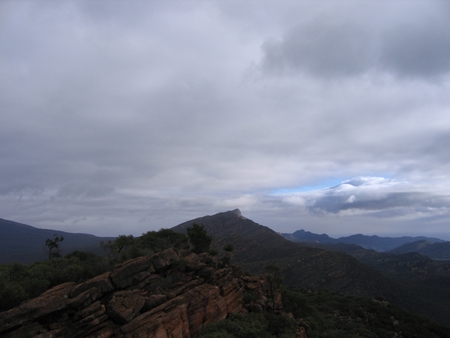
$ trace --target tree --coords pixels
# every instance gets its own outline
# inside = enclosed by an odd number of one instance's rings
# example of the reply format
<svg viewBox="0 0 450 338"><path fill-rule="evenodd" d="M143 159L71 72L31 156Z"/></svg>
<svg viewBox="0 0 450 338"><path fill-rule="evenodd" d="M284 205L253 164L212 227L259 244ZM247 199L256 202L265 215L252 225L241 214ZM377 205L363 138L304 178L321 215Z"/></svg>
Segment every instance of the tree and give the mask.
<svg viewBox="0 0 450 338"><path fill-rule="evenodd" d="M119 258L119 255L124 251L135 245L135 240L133 235L120 235L113 241L109 240L106 242L100 240L100 246L105 249L108 255L110 262L111 263ZM124 257L127 255L123 255Z"/></svg>
<svg viewBox="0 0 450 338"><path fill-rule="evenodd" d="M176 249L182 248L186 246L188 241L186 235L179 233L174 232L173 230L167 229L161 229L157 232L153 231L146 232L148 233L143 233L139 240L139 245L144 249L148 249L154 252L159 252L172 247Z"/></svg>
<svg viewBox="0 0 450 338"><path fill-rule="evenodd" d="M274 265L266 265L265 269L269 284L270 297L272 298L272 305L275 310L275 298L276 292L280 290L282 282L283 281L281 273L280 268Z"/></svg>
<svg viewBox="0 0 450 338"><path fill-rule="evenodd" d="M193 248L193 252L198 253L207 251L210 247L212 241L212 237L207 235L207 232L203 224L200 225L195 223L191 227L187 228L187 234L190 242Z"/></svg>
<svg viewBox="0 0 450 338"><path fill-rule="evenodd" d="M124 248L134 245L134 239L133 235L129 235L127 236L125 235L121 235L117 237L114 242L117 250L118 255Z"/></svg>
<svg viewBox="0 0 450 338"><path fill-rule="evenodd" d="M45 246L47 247L46 251L48 255L49 260L56 257L60 257L61 256L60 254L59 243L63 241L64 239L62 235L58 237L55 233L53 240L49 238L45 241Z"/></svg>

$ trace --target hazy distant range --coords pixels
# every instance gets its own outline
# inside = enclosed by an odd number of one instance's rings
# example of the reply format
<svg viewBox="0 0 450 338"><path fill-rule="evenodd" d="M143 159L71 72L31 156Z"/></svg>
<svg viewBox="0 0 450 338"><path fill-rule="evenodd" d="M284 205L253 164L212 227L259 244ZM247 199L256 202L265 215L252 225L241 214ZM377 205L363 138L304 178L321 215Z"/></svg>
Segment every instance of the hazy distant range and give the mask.
<svg viewBox="0 0 450 338"><path fill-rule="evenodd" d="M114 240L114 237L98 237L93 235L72 233L57 230L36 228L31 226L3 219L0 218L0 264L8 264L13 262L30 263L43 260L48 259L45 242L48 238L53 239L55 235L65 237L60 246L62 256L74 251L79 250L91 252L97 254L105 254L100 246L100 241Z"/></svg>

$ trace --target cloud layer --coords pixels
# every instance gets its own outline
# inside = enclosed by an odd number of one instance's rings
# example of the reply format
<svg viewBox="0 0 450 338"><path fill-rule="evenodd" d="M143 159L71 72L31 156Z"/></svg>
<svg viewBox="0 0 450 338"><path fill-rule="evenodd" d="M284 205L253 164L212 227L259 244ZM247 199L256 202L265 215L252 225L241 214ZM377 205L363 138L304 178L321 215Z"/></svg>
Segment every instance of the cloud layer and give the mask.
<svg viewBox="0 0 450 338"><path fill-rule="evenodd" d="M332 233L441 233L448 232L449 184L450 99L448 95L450 74L450 6L444 1L415 2L407 5L400 0L386 3L351 1L344 2L257 2L189 1L181 3L136 1L132 3L92 1L4 1L0 3L0 184L0 217L38 226L106 235L132 234L173 226L190 218L240 207L246 216L280 231L294 231L299 228ZM339 182L339 186L323 190L325 182Z"/></svg>

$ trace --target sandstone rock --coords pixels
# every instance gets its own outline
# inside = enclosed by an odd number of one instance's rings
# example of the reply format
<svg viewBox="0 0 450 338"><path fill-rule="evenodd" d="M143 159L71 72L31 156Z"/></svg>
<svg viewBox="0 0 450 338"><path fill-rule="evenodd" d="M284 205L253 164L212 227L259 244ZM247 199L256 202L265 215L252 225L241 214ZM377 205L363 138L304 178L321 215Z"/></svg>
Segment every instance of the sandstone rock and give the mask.
<svg viewBox="0 0 450 338"><path fill-rule="evenodd" d="M144 311L148 311L162 304L168 300L166 296L164 295L153 295L151 296L146 298L145 300Z"/></svg>
<svg viewBox="0 0 450 338"><path fill-rule="evenodd" d="M103 315L106 311L105 307L100 301L96 301L90 305L74 314L73 319L74 321L82 323L90 321L92 318L96 318L101 315Z"/></svg>
<svg viewBox="0 0 450 338"><path fill-rule="evenodd" d="M224 319L228 315L226 302L220 295L219 287L207 284L196 287L188 292L168 301L153 309L137 317L127 324L122 326L121 330L125 335L125 337L155 337L159 335L162 337L169 337L171 334L174 337L188 337L195 336L205 323Z"/></svg>
<svg viewBox="0 0 450 338"><path fill-rule="evenodd" d="M114 294L112 299L109 302L107 306L107 312L110 318L112 318L116 322L122 324L128 323L130 321L136 316L143 307L146 302L145 298L141 291L137 290L133 291L119 291Z"/></svg>
<svg viewBox="0 0 450 338"><path fill-rule="evenodd" d="M233 279L232 281L226 284L221 287L221 292L227 305L227 309L228 313L233 313L238 312L242 309L243 303L243 297L244 293L243 284L237 279Z"/></svg>
<svg viewBox="0 0 450 338"><path fill-rule="evenodd" d="M111 274L111 278L113 283L117 288L121 288L123 289L141 281L146 277L155 271L152 261L151 257L144 256L131 260L125 262L115 267Z"/></svg>
<svg viewBox="0 0 450 338"><path fill-rule="evenodd" d="M264 311L265 303L270 291L264 277L243 277L241 268L220 265L217 258L205 253L199 255L190 254L180 258L175 251L170 249L149 257L140 257L116 266L113 271L98 276L78 285L74 283L66 283L49 290L39 297L6 312L0 313L0 336L9 338L26 337L123 337L196 337L204 324L224 319L231 313L248 311L243 307L244 291L252 292L258 299L251 304L251 311ZM282 306L278 293L275 297L275 311Z"/></svg>
<svg viewBox="0 0 450 338"><path fill-rule="evenodd" d="M76 286L70 293L70 298L76 297L83 292L95 287L101 295L115 289L111 282L110 278L111 274L110 272L106 272L87 281Z"/></svg>
<svg viewBox="0 0 450 338"><path fill-rule="evenodd" d="M241 278L245 284L246 291L247 290L256 290L261 289L262 285L261 281L259 276L245 276Z"/></svg>
<svg viewBox="0 0 450 338"><path fill-rule="evenodd" d="M45 292L40 296L22 304L17 307L5 312L0 313L0 333L7 330L21 325L26 322L49 314L53 312L65 309L68 303L68 296L74 287L76 283L64 283L53 288Z"/></svg>
<svg viewBox="0 0 450 338"><path fill-rule="evenodd" d="M144 321L131 322L121 327L121 331L123 332L123 337L127 338L144 337L166 338L169 337L192 337L189 327L186 306L182 304L172 309L168 312L160 311L155 312L151 311L146 317Z"/></svg>
<svg viewBox="0 0 450 338"><path fill-rule="evenodd" d="M138 289L147 291L149 294L158 293L166 282L164 277L163 277L158 274L151 274L143 279L142 281L128 288L129 289Z"/></svg>
<svg viewBox="0 0 450 338"><path fill-rule="evenodd" d="M179 258L175 251L172 249L168 249L152 256L151 260L156 271L160 271L165 269L169 267L172 263L174 261L178 260Z"/></svg>
<svg viewBox="0 0 450 338"><path fill-rule="evenodd" d="M198 277L188 282L182 283L178 285L172 290L171 291L177 296L183 293L188 291L188 290L192 289L196 286L200 285L204 283L204 279Z"/></svg>
<svg viewBox="0 0 450 338"><path fill-rule="evenodd" d="M120 328L125 337L145 337L146 334L149 337L161 335L162 333L166 334L166 329L163 323L172 322L171 328L178 325L182 325L184 321L177 323L178 319L181 318L181 313L182 307L179 307L176 300L172 299L142 314ZM176 318L168 322L168 317ZM188 326L185 331L188 331Z"/></svg>
<svg viewBox="0 0 450 338"><path fill-rule="evenodd" d="M196 271L205 266L206 266L206 263L203 262L197 254L192 253L183 258L186 266L186 270L189 271Z"/></svg>
<svg viewBox="0 0 450 338"><path fill-rule="evenodd" d="M68 303L71 307L78 308L82 308L87 306L91 304L96 300L102 295L97 288L94 287L90 289L83 292L76 297L69 300Z"/></svg>

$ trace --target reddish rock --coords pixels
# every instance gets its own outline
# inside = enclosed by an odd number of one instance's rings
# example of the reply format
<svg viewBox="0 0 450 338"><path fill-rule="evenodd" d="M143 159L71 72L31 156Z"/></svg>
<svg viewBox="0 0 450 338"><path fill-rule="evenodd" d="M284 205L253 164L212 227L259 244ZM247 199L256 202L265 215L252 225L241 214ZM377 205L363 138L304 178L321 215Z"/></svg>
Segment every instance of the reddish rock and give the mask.
<svg viewBox="0 0 450 338"><path fill-rule="evenodd" d="M17 307L5 312L0 313L0 333L7 330L21 325L24 323L51 313L65 309L68 303L68 296L74 287L76 283L64 283L53 288L45 292L40 296L22 304Z"/></svg>
<svg viewBox="0 0 450 338"><path fill-rule="evenodd" d="M230 313L252 311L260 312L264 310L269 290L264 277L242 277L242 270L235 266L220 268L224 266L217 258L205 253L199 255L189 254L183 260L174 250L170 249L149 257L140 257L116 266L113 271L98 276L80 284L66 283L49 290L40 296L15 308L0 314L0 336L9 338L26 337L148 337L196 337L203 326L207 323L225 319ZM259 299L243 309L244 291L253 292ZM275 297L275 311L282 307L278 293Z"/></svg>
<svg viewBox="0 0 450 338"><path fill-rule="evenodd" d="M78 309L83 308L91 304L96 300L102 295L96 287L90 289L83 292L76 297L69 300L68 303L71 307L78 308Z"/></svg>
<svg viewBox="0 0 450 338"><path fill-rule="evenodd" d="M192 253L183 258L185 259L184 260L187 272L188 271L196 271L205 266L206 266L206 263L203 262L197 254L193 253Z"/></svg>
<svg viewBox="0 0 450 338"><path fill-rule="evenodd" d="M123 289L141 281L155 271L152 261L152 257L145 256L134 259L125 262L116 266L111 274L111 278L113 283L117 288L121 288Z"/></svg>
<svg viewBox="0 0 450 338"><path fill-rule="evenodd" d="M243 298L244 292L243 283L237 279L233 279L232 281L226 284L221 287L221 293L224 297L224 299L227 305L227 309L228 313L233 313L238 312L242 309L243 303Z"/></svg>
<svg viewBox="0 0 450 338"><path fill-rule="evenodd" d="M110 278L111 274L110 272L106 272L87 281L76 286L70 293L70 297L72 298L76 297L80 294L92 288L96 288L101 295L108 292L114 290L114 286L113 286Z"/></svg>
<svg viewBox="0 0 450 338"><path fill-rule="evenodd" d="M155 255L151 258L154 267L156 271L160 271L165 269L169 267L172 263L173 262L178 260L179 258L175 251L172 249L168 249Z"/></svg>
<svg viewBox="0 0 450 338"><path fill-rule="evenodd" d="M216 286L205 284L196 287L188 292L168 301L153 309L137 317L127 324L122 326L121 329L125 337L155 337L159 336L164 337L188 337L195 336L205 323L225 319L228 315L226 302L220 294L220 289Z"/></svg>
<svg viewBox="0 0 450 338"><path fill-rule="evenodd" d="M132 320L140 311L143 307L146 301L140 290L136 290L134 291L119 291L114 293L113 297L109 302L107 306L107 312L110 318L112 318L116 322L120 324L125 324Z"/></svg>
<svg viewBox="0 0 450 338"><path fill-rule="evenodd" d="M147 311L148 311L162 304L168 300L166 296L164 295L153 295L151 296L146 298L144 306L144 310Z"/></svg>

